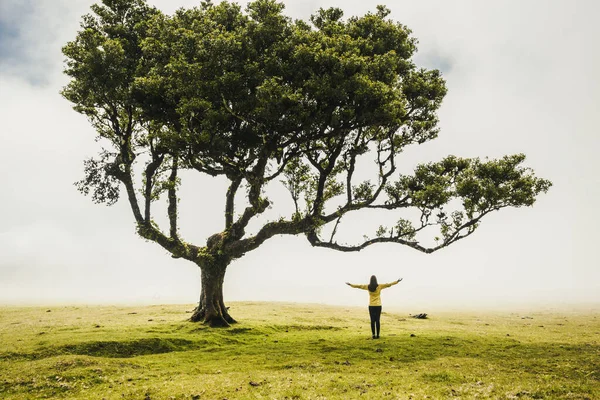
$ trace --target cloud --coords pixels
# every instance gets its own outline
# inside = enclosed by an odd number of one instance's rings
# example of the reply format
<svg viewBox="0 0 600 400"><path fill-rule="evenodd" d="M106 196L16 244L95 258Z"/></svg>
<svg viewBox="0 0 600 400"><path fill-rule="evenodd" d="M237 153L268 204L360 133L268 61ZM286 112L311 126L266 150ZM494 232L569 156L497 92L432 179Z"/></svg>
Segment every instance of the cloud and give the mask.
<svg viewBox="0 0 600 400"><path fill-rule="evenodd" d="M0 4L0 75L23 80L32 85L41 86L48 85L62 71L60 48L70 37L74 37L74 32L78 24L79 16L88 9L92 1L53 0L52 2L39 0L3 0Z"/></svg>

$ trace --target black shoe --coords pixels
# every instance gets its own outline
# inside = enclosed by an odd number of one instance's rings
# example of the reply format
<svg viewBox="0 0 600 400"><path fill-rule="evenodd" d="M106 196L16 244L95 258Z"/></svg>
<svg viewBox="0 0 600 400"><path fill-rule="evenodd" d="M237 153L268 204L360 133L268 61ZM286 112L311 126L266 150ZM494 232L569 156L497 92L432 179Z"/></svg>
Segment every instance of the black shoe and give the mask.
<svg viewBox="0 0 600 400"><path fill-rule="evenodd" d="M372 338L374 339L379 338L377 336L373 335Z"/></svg>

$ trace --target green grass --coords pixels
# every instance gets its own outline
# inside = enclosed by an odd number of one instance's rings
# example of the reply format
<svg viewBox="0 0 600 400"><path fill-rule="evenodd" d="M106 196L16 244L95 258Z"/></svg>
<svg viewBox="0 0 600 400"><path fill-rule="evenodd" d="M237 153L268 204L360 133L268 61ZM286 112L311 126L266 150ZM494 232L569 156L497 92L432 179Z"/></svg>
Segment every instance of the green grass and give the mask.
<svg viewBox="0 0 600 400"><path fill-rule="evenodd" d="M416 320L402 313L383 312L382 321L382 339L371 340L367 309L328 306L246 302L232 303L231 313L242 322L227 329L212 329L185 321L192 306L112 307L68 307L30 308L0 307L0 398L15 399L59 398L70 399L368 399L446 399L450 398L537 399L600 399L600 312L576 313L435 313L426 320Z"/></svg>

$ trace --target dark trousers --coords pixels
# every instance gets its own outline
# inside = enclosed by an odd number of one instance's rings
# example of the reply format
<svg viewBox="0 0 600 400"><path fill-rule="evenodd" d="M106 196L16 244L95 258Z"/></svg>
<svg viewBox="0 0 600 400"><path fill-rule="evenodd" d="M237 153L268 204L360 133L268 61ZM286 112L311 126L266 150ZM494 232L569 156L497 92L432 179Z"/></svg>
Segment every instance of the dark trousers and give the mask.
<svg viewBox="0 0 600 400"><path fill-rule="evenodd" d="M380 332L380 319L382 308L382 306L369 306L369 311L371 322L371 327L372 335L378 337Z"/></svg>

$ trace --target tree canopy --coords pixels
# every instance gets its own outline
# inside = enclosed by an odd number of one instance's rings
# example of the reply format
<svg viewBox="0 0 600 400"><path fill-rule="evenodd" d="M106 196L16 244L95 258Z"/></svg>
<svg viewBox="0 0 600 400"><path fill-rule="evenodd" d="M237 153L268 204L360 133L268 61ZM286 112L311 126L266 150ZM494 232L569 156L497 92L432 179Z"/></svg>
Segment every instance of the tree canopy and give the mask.
<svg viewBox="0 0 600 400"><path fill-rule="evenodd" d="M308 21L294 20L284 15L284 5L271 0L253 0L244 11L236 3L203 1L200 6L167 15L139 0L104 0L84 17L76 38L62 49L67 58L65 73L72 79L62 92L78 112L87 116L105 147L96 158L85 161L85 178L76 185L96 202L114 204L124 187L140 236L157 243L173 255L196 263L202 269L202 296L193 319L221 325L233 322L222 300L222 286L227 265L276 235L305 235L312 246L355 252L376 243L398 243L429 254L474 233L484 215L506 207L531 206L552 184L523 165L526 156L517 153L495 160L449 156L440 161L417 166L413 174L399 174L396 162L405 148L435 139L439 133L437 111L447 91L440 71L418 68L412 60L417 44L407 27L390 19L387 7L377 6L373 13L345 19L340 8L319 9ZM223 177L230 183L224 199L224 226L203 244L190 244L178 232L178 195L182 170ZM336 238L343 216L367 209L388 210L390 222L359 243L339 243ZM274 205L264 189L272 182L281 182L290 193L295 211L275 221L266 222L254 235L245 232L249 223ZM169 225L166 229L153 222L152 204L162 196L166 199ZM358 181L360 161L371 158L377 168L373 179ZM418 210L419 219L399 218L394 210ZM421 236L434 229L435 245L425 245ZM235 210L236 198L246 197L246 207ZM143 170L142 188L137 187L136 170Z"/></svg>

